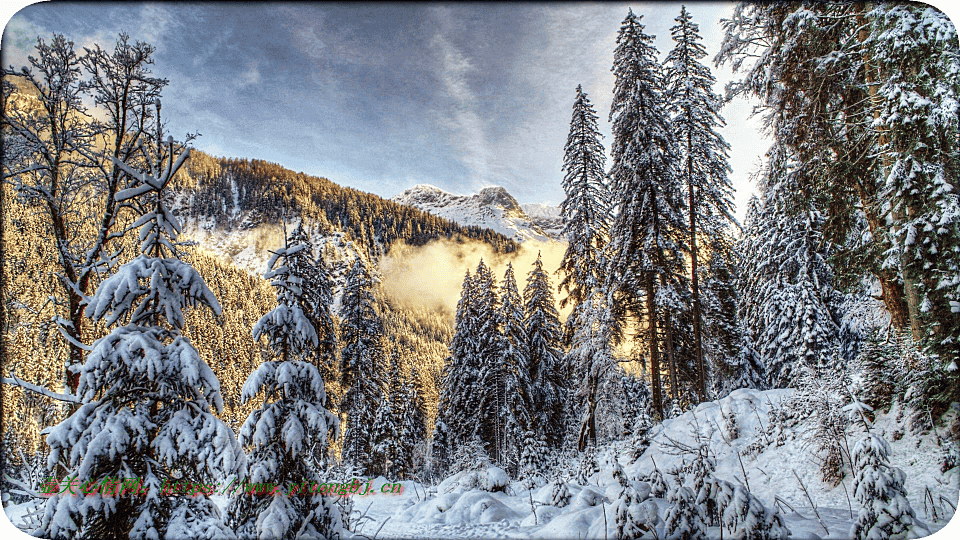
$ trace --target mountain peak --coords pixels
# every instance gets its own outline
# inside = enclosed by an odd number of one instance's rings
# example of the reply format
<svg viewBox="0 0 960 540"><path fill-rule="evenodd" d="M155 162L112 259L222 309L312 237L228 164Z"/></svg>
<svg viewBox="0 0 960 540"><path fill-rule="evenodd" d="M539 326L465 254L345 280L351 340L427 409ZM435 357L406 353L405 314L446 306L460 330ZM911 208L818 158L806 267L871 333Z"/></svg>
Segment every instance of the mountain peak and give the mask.
<svg viewBox="0 0 960 540"><path fill-rule="evenodd" d="M486 206L499 207L506 211L523 212L519 204L516 200L504 187L498 186L482 188L476 196L478 200L479 204Z"/></svg>
<svg viewBox="0 0 960 540"><path fill-rule="evenodd" d="M478 226L499 232L520 242L531 239L542 241L560 239L559 230L563 227L557 227L551 222L549 228L545 228L525 213L523 208L513 196L503 186L492 186L484 188L474 195L467 196L452 194L429 184L419 184L394 197L393 201L420 209L437 216L446 218L465 226Z"/></svg>

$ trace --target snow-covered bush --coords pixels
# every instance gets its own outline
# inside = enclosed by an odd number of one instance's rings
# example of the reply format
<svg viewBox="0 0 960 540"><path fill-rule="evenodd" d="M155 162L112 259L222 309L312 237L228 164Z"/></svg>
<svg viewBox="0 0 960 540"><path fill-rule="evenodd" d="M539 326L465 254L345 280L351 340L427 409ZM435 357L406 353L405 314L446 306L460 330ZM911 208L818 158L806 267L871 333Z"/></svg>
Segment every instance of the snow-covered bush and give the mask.
<svg viewBox="0 0 960 540"><path fill-rule="evenodd" d="M635 490L628 486L621 491L620 495L614 503L613 510L618 540L630 540L638 538L650 529L647 513L641 503L643 502Z"/></svg>
<svg viewBox="0 0 960 540"><path fill-rule="evenodd" d="M527 430L524 435L524 443L520 458L518 478L521 482L524 489L532 489L540 486L545 483L543 472L547 468L545 463L547 452L546 445L542 438L537 436L533 431Z"/></svg>
<svg viewBox="0 0 960 540"><path fill-rule="evenodd" d="M904 488L905 477L901 469L889 466L890 445L883 439L874 433L869 433L855 446L853 458L856 471L854 479L854 496L862 504L856 523L851 527L850 535L857 540L884 540L892 538L918 538L930 533L917 522L915 513L906 498L906 492Z"/></svg>
<svg viewBox="0 0 960 540"><path fill-rule="evenodd" d="M173 141L155 147L149 175L116 160L115 164L140 182L116 195L121 202L138 197L143 213L134 225L140 227L141 254L104 280L90 299L84 315L109 326L125 322L94 343L78 371L80 407L50 432L46 440L51 449L48 466L66 471L62 492L48 498L37 536L47 538L221 538L233 536L209 497L213 485L244 472L244 457L232 430L213 414L223 408L218 380L181 331L184 324L183 309L188 306L206 307L219 315L221 306L196 270L179 258L176 237L181 225L163 204L162 191L190 153L184 150L175 163ZM171 487L187 477L193 482L189 498ZM77 491L75 478L83 479L90 492L85 496Z"/></svg>
<svg viewBox="0 0 960 540"><path fill-rule="evenodd" d="M704 512L703 507L696 502L696 496L690 488L679 484L669 494L668 501L671 505L667 511L664 520L664 531L666 540L703 540L707 538Z"/></svg>
<svg viewBox="0 0 960 540"><path fill-rule="evenodd" d="M568 505L571 498L571 494L568 486L566 482L559 478L554 478L549 485L551 489L549 504L556 507L564 507Z"/></svg>
<svg viewBox="0 0 960 540"><path fill-rule="evenodd" d="M723 525L731 534L731 539L754 540L786 540L791 534L777 511L768 509L744 487L739 485L734 488L732 498L723 510Z"/></svg>
<svg viewBox="0 0 960 540"><path fill-rule="evenodd" d="M577 470L576 482L581 485L587 485L590 478L596 473L601 471L596 456L596 448L593 446L589 446L584 452L581 457L578 472Z"/></svg>

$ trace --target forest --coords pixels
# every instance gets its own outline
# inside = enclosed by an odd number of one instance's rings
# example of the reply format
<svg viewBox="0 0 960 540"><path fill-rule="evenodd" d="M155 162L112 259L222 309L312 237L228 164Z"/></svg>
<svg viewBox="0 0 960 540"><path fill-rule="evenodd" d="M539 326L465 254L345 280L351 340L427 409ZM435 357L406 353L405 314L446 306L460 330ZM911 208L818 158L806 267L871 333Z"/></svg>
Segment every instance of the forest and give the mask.
<svg viewBox="0 0 960 540"><path fill-rule="evenodd" d="M2 71L3 416L0 459L4 508L16 508L17 527L43 538L320 538L506 535L583 538L914 538L940 530L956 510L960 448L960 58L956 29L942 12L919 3L738 3L722 22L723 40L712 65L732 67L737 79L718 90L697 22L679 5L668 52L660 54L640 15L629 9L617 32L607 147L597 111L582 85L575 87L561 171L564 255L555 274L538 258L529 268L507 264L501 277L482 259L465 274L455 312L411 305L389 294L379 265L395 246L481 245L508 261L524 246L492 230L462 224L263 160L213 156L192 147L198 135L170 133L161 100L169 81L152 75L155 47L121 33L112 48L78 47L64 35L39 36L29 66ZM757 189L741 225L736 221L722 106L735 98L749 98L773 142L754 178ZM238 478L286 485L371 479L404 485L404 503L389 503L318 493L176 495L160 488L177 480L224 486ZM147 489L143 498L43 492L45 482L137 477ZM251 250L267 271L257 275L234 258ZM207 244L214 233L240 238L238 245ZM789 477L796 500L775 491ZM786 466L791 451L806 464Z"/></svg>

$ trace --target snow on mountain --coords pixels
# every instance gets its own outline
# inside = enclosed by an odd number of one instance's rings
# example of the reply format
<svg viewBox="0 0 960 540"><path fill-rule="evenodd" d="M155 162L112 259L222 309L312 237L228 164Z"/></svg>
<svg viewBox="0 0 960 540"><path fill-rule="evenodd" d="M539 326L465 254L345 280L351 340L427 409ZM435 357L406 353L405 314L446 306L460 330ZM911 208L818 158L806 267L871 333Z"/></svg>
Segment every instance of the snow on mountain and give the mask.
<svg viewBox="0 0 960 540"><path fill-rule="evenodd" d="M490 229L510 237L519 242L530 240L546 241L553 240L561 240L562 222L559 217L559 209L541 204L530 204L521 206L505 188L499 186L484 188L474 195L466 196L453 194L431 185L421 184L409 189L391 199L395 202L414 207L434 215L448 219L464 226L476 226Z"/></svg>

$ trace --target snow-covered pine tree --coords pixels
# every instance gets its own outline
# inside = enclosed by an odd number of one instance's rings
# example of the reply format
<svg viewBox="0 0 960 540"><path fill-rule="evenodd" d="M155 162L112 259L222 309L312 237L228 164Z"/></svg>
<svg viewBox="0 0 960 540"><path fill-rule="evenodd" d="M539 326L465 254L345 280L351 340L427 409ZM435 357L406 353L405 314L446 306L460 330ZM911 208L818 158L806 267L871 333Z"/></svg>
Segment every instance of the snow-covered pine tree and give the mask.
<svg viewBox="0 0 960 540"><path fill-rule="evenodd" d="M466 409L460 411L468 438L476 435L483 444L488 456L497 464L502 462L503 438L505 431L505 419L498 414L500 410L496 404L506 402L504 382L500 368L503 340L500 333L499 304L495 279L491 269L481 259L475 272L472 290L472 301L475 307L475 333L474 339L477 370L477 378L457 390L464 393Z"/></svg>
<svg viewBox="0 0 960 540"><path fill-rule="evenodd" d="M762 360L770 386L779 388L796 385L804 368L829 363L839 348L839 312L840 294L831 287L833 273L822 252L820 230L823 216L814 209L798 215L790 215L785 212L775 194L786 187L784 181L768 185L762 204L751 200L744 235L740 246L745 266L741 273L742 313L751 344ZM776 168L782 164L774 163L771 167Z"/></svg>
<svg viewBox="0 0 960 540"><path fill-rule="evenodd" d="M639 538L650 529L644 518L639 495L630 485L623 489L613 504L613 512L618 540L631 540Z"/></svg>
<svg viewBox="0 0 960 540"><path fill-rule="evenodd" d="M596 473L601 471L597 459L597 452L596 447L591 445L584 450L581 456L579 466L576 477L576 482L581 485L587 485L590 478Z"/></svg>
<svg viewBox="0 0 960 540"><path fill-rule="evenodd" d="M285 257L291 274L300 278L301 295L298 301L301 308L317 332L318 342L314 350L314 362L327 384L333 383L338 368L337 349L337 333L331 312L333 304L334 282L323 255L314 257L314 247L307 233L303 228L303 220L301 220L287 238L289 249ZM326 408L333 409L329 393Z"/></svg>
<svg viewBox="0 0 960 540"><path fill-rule="evenodd" d="M650 431L653 427L653 423L644 407L634 421L633 432L630 447L630 463L634 462L641 457L650 445Z"/></svg>
<svg viewBox="0 0 960 540"><path fill-rule="evenodd" d="M777 509L772 511L764 506L761 502L744 487L740 485L734 486L732 499L726 504L729 493L728 484L726 489L720 489L718 504L721 508L723 525L730 533L732 538L740 538L754 540L786 540L792 534L786 527Z"/></svg>
<svg viewBox="0 0 960 540"><path fill-rule="evenodd" d="M887 254L886 266L899 268L903 278L908 308L915 341L923 340L947 362L960 356L960 206L960 151L957 144L960 121L957 113L960 100L960 54L956 47L958 31L943 12L920 5L884 5L873 12L872 46L883 83L878 92L879 114L876 123L882 134L879 146L886 174L884 194L890 205L894 225L891 230L892 248ZM940 400L954 401L960 394L955 376L944 386L951 387Z"/></svg>
<svg viewBox="0 0 960 540"><path fill-rule="evenodd" d="M604 295L593 292L584 303L575 307L569 318L576 320L572 323L573 334L571 338L571 346L565 357L565 362L571 375L571 413L567 415L577 422L577 450L582 451L589 446L597 444L599 436L597 422L598 410L601 400L601 389L607 387L606 382L617 373L616 364L612 356L613 336L614 331L612 317ZM592 287L598 286L593 282Z"/></svg>
<svg viewBox="0 0 960 540"><path fill-rule="evenodd" d="M544 484L544 472L546 468L546 457L549 450L541 437L536 435L532 430L527 430L524 434L522 451L520 457L517 478L525 489L532 489Z"/></svg>
<svg viewBox="0 0 960 540"><path fill-rule="evenodd" d="M185 306L202 306L220 314L219 303L196 270L181 260L176 240L181 224L163 203L163 191L188 156L188 149L176 149L172 138L162 144L162 130L157 127L154 143L144 150L150 172L142 172L116 159L115 165L140 181L135 186L117 193L118 201L139 206L140 254L102 282L88 303L84 315L109 326L125 322L94 343L84 363L78 367L77 394L82 403L73 414L51 430L46 440L51 449L48 467L61 467L69 475L61 481L71 486L47 500L41 522L34 534L46 538L220 538L234 536L223 523L216 505L201 491L245 470L245 458L232 430L213 414L224 407L217 378L182 333ZM174 490L175 483L200 482L189 487L196 496L186 497ZM158 126L160 103L156 102ZM76 478L85 483L77 487Z"/></svg>
<svg viewBox="0 0 960 540"><path fill-rule="evenodd" d="M305 537L339 538L345 522L339 507L332 498L308 490L307 486L324 482L312 457L325 454L330 442L339 436L339 419L324 406L328 403L322 373L311 361L319 341L316 328L303 307L317 312L324 309L312 303L318 301L318 291L306 291L313 259L298 227L283 248L273 253L264 276L277 291L277 307L263 316L253 327L252 333L255 340L266 338L273 360L264 361L248 378L243 387L241 399L246 402L262 394L265 402L250 414L240 430L240 443L249 449L249 476L243 481L263 485L271 483L280 487L273 493L250 493L242 488L234 493L227 511L228 521L241 539ZM295 493L293 486L301 486Z"/></svg>
<svg viewBox="0 0 960 540"><path fill-rule="evenodd" d="M371 464L368 470L369 475L382 475L389 479L398 479L400 472L397 467L398 459L402 453L401 447L402 443L401 434L400 417L403 411L403 404L400 400L404 398L401 377L398 363L399 347L395 347L390 359L390 368L386 386L390 392L389 397L382 400L377 409L375 420L371 428L372 441L373 445L371 459Z"/></svg>
<svg viewBox="0 0 960 540"><path fill-rule="evenodd" d="M590 294L595 292L590 284L602 282L604 270L601 255L606 239L610 207L609 194L605 181L605 154L597 121L597 115L587 96L578 84L569 134L564 147L564 176L562 184L566 197L559 207L564 224L563 236L569 241L559 269L564 274L558 289L567 291L567 296L561 299L561 308L571 303L576 307L586 301ZM573 332L568 323L568 334Z"/></svg>
<svg viewBox="0 0 960 540"><path fill-rule="evenodd" d="M901 470L889 465L890 445L876 433L868 433L855 446L853 454L854 467L856 471L853 489L855 497L862 506L855 524L851 527L850 535L857 540L885 540L895 538L918 538L930 533L916 521L916 516L907 499L904 487L905 477Z"/></svg>
<svg viewBox="0 0 960 540"><path fill-rule="evenodd" d="M444 366L434 433L432 437L434 467L440 472L445 471L450 459L456 451L458 446L474 434L463 414L467 409L468 394L464 391L475 384L479 377L476 336L476 305L474 301L474 278L468 270L464 278L455 316L455 332L450 345L450 354Z"/></svg>
<svg viewBox="0 0 960 540"><path fill-rule="evenodd" d="M365 474L369 465L373 447L372 430L376 417L378 405L385 399L383 326L373 292L373 283L365 263L358 257L354 262L347 277L341 302L341 388L345 391L339 408L347 423L342 454L343 461L356 467L358 474Z"/></svg>
<svg viewBox="0 0 960 540"><path fill-rule="evenodd" d="M482 417L482 425L494 428L497 432L486 435L487 442L490 446L493 460L512 474L516 474L522 448L523 430L532 425L531 410L533 405L530 401L532 383L529 372L528 345L524 322L523 303L520 297L514 275L512 264L508 263L501 289L500 305L497 314L499 343L497 356L491 357L492 362L485 363L480 374L480 386L486 392L481 399L481 407L478 412Z"/></svg>
<svg viewBox="0 0 960 540"><path fill-rule="evenodd" d="M697 243L698 232L708 239L723 234L730 224L734 224L732 195L733 187L727 176L731 169L727 163L727 153L729 146L717 130L725 124L719 111L723 101L712 91L715 80L708 67L699 62L707 54L700 41L699 28L683 5L680 14L675 20L678 24L671 28L672 39L676 44L665 60L665 79L672 123L682 161L678 171L688 190L689 239L694 340L698 374L698 391L701 400L706 399L706 371L704 358L701 322L703 312L700 296L698 265L701 247L707 243Z"/></svg>
<svg viewBox="0 0 960 540"><path fill-rule="evenodd" d="M668 540L703 540L707 538L704 512L703 507L696 503L696 495L689 487L682 485L676 485L668 495L668 501L671 505L667 510L664 520L664 538Z"/></svg>
<svg viewBox="0 0 960 540"><path fill-rule="evenodd" d="M422 453L422 447L426 442L426 426L427 414L422 392L419 383L419 376L416 368L412 368L409 377L405 379L394 401L394 407L399 410L400 420L399 444L395 470L398 478L407 479L419 472L418 460L423 458L418 452Z"/></svg>
<svg viewBox="0 0 960 540"><path fill-rule="evenodd" d="M654 411L661 420L664 416L661 383L660 317L664 309L663 299L676 299L681 291L671 290L675 280L683 271L686 230L682 189L676 173L678 156L663 91L665 87L652 36L645 34L639 17L630 10L618 33L613 66L615 85L610 115L613 137L611 150L612 166L610 172L612 201L618 210L610 231L610 257L607 284L615 303L626 308L617 312L645 314L650 361ZM671 309L681 310L683 306L672 304ZM640 300L644 295L647 299L643 308Z"/></svg>
<svg viewBox="0 0 960 540"><path fill-rule="evenodd" d="M523 292L529 372L532 383L532 411L536 412L533 421L551 448L558 448L562 441L563 428L562 423L564 399L568 391L561 363L561 327L549 277L543 269L541 257L539 253L533 268L528 275L526 285Z"/></svg>

